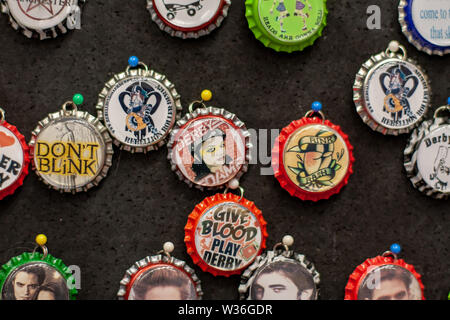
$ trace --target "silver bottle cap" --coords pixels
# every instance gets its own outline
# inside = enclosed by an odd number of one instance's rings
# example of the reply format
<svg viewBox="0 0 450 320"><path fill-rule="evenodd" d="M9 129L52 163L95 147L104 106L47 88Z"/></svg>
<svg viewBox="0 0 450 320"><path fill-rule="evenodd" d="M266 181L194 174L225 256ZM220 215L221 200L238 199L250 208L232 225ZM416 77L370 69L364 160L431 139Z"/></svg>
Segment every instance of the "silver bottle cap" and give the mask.
<svg viewBox="0 0 450 320"><path fill-rule="evenodd" d="M0 6L1 12L9 15L11 26L22 33L29 38L38 38L42 40L50 38L54 38L61 34L67 33L68 30L81 29L81 8L86 0L41 1L5 0L0 0Z"/></svg>
<svg viewBox="0 0 450 320"><path fill-rule="evenodd" d="M152 20L158 25L160 29L168 33L172 36L182 38L198 38L202 36L207 35L220 26L228 14L228 10L231 4L231 0L147 0L147 8L151 15Z"/></svg>
<svg viewBox="0 0 450 320"><path fill-rule="evenodd" d="M404 152L404 164L408 177L411 181L414 187L428 196L438 199L448 199L450 194L450 105L439 107L435 112L434 119L425 121L417 128L413 131Z"/></svg>
<svg viewBox="0 0 450 320"><path fill-rule="evenodd" d="M180 117L179 112L182 108L179 95L174 86L165 76L149 69L144 63L140 62L135 68L128 66L125 72L117 74L106 83L99 96L96 108L99 119L103 121L114 140L114 144L127 151L134 152L146 152L157 149L166 143L168 135L175 123Z"/></svg>
<svg viewBox="0 0 450 320"><path fill-rule="evenodd" d="M405 48L396 41L391 41L386 51L373 56L363 64L356 76L353 88L353 99L358 113L364 122L374 130L384 134L395 135L407 133L419 124L428 111L431 97L431 90L427 75L415 61L407 57Z"/></svg>
<svg viewBox="0 0 450 320"><path fill-rule="evenodd" d="M105 177L112 163L113 148L111 139L107 130L98 119L86 112L77 110L77 106L71 102L66 102L60 111L49 115L38 123L32 134L31 140L29 144L33 167L40 180L55 190L74 193L87 190L96 185Z"/></svg>

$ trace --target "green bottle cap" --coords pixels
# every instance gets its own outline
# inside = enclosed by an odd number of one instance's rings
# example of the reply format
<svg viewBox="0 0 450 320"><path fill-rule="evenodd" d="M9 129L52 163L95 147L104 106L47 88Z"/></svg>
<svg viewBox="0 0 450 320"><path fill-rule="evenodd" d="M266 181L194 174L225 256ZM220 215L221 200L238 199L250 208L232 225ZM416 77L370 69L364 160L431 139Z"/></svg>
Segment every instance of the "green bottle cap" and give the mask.
<svg viewBox="0 0 450 320"><path fill-rule="evenodd" d="M326 17L328 12L326 6L326 0L246 0L246 15L249 26L256 38L266 46L278 51L290 52L303 50L306 47L312 45L317 38L321 36L323 30L326 25Z"/></svg>

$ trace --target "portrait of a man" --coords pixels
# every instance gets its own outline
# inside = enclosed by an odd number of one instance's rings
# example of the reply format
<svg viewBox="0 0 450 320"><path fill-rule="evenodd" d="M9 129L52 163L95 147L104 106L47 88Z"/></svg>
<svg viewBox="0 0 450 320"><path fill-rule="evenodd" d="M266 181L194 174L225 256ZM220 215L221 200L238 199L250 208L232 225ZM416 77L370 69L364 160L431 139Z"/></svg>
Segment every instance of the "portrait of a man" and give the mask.
<svg viewBox="0 0 450 320"><path fill-rule="evenodd" d="M421 290L418 282L412 273L402 267L394 265L387 265L385 266L379 267L369 272L363 280L358 292L358 300L420 300L422 297Z"/></svg>
<svg viewBox="0 0 450 320"><path fill-rule="evenodd" d="M43 263L29 263L19 267L10 274L4 284L2 290L2 299L9 300L68 300L68 289L64 277L55 269Z"/></svg>
<svg viewBox="0 0 450 320"><path fill-rule="evenodd" d="M250 296L252 300L316 300L316 289L312 275L303 266L298 263L283 261L278 261L269 264L260 271L256 276L250 288Z"/></svg>
<svg viewBox="0 0 450 320"><path fill-rule="evenodd" d="M196 300L197 296L193 282L189 276L180 270L170 266L161 266L151 268L139 276L131 288L128 300Z"/></svg>

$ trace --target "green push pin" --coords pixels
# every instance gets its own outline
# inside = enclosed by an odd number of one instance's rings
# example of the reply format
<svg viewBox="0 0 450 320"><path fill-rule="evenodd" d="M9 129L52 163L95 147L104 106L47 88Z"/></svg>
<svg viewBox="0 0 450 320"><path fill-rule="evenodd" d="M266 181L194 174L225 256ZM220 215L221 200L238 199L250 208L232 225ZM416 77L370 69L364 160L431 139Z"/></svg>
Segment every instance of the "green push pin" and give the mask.
<svg viewBox="0 0 450 320"><path fill-rule="evenodd" d="M82 104L84 102L84 98L82 94L77 93L77 94L74 95L72 99L73 103L78 106Z"/></svg>

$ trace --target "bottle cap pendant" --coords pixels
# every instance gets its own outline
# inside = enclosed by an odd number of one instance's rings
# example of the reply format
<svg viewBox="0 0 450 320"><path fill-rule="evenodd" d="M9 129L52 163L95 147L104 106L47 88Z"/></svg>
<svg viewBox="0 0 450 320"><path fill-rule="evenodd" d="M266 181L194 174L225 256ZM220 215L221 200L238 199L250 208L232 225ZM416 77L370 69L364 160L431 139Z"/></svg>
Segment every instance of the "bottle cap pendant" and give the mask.
<svg viewBox="0 0 450 320"><path fill-rule="evenodd" d="M320 275L313 264L304 255L293 252L289 247L292 246L294 240L292 236L286 235L281 243L276 244L272 251L268 251L257 257L253 264L246 269L242 275L241 284L238 289L241 300L317 300L319 295Z"/></svg>
<svg viewBox="0 0 450 320"><path fill-rule="evenodd" d="M403 32L410 43L414 45L417 49L432 55L442 55L450 53L450 3L446 0L401 0L399 4L399 21Z"/></svg>
<svg viewBox="0 0 450 320"><path fill-rule="evenodd" d="M81 29L81 8L86 0L59 0L55 1L29 0L0 0L0 6L1 12L9 15L11 26L22 33L29 38L37 38L41 40L58 37L58 35L67 33L68 30Z"/></svg>
<svg viewBox="0 0 450 320"><path fill-rule="evenodd" d="M29 149L27 144L23 135L19 133L16 127L6 122L4 110L0 108L0 200L14 193L18 187L22 185L24 180L28 173L29 160Z"/></svg>
<svg viewBox="0 0 450 320"><path fill-rule="evenodd" d="M423 295L424 289L421 279L421 275L416 272L414 266L406 263L401 259L397 259L397 255L401 249L398 244L393 244L390 251L386 251L383 255L368 259L358 266L350 276L347 284L345 288L345 300L425 300Z"/></svg>
<svg viewBox="0 0 450 320"><path fill-rule="evenodd" d="M272 165L275 177L283 188L287 190L291 196L295 196L303 200L317 201L323 199L327 199L332 195L338 193L348 182L349 177L353 172L353 148L348 139L339 127L324 118L320 102L315 102L312 109L302 119L294 121L282 130L272 149Z"/></svg>
<svg viewBox="0 0 450 320"><path fill-rule="evenodd" d="M180 117L179 112L181 108L180 97L172 83L163 75L151 70L135 56L131 56L126 71L115 75L105 85L104 89L100 92L97 105L98 118L104 122L109 132L114 139L114 144L127 151L134 152L146 152L157 149L165 144L175 122Z"/></svg>
<svg viewBox="0 0 450 320"><path fill-rule="evenodd" d="M32 137L29 144L33 167L40 180L50 187L58 191L75 193L85 191L98 184L106 175L112 163L113 148L111 139L106 129L97 118L84 111L79 111L74 101L67 101L60 111L52 114L40 121L32 133ZM80 95L75 95L73 100L81 103Z"/></svg>
<svg viewBox="0 0 450 320"><path fill-rule="evenodd" d="M204 271L209 272L215 276L221 275L227 277L234 274L240 274L246 267L252 263L265 247L267 235L266 224L261 212L254 203L240 196L229 193L221 193L205 199L199 204L195 208L189 216L185 229L185 241L188 253L196 264Z"/></svg>
<svg viewBox="0 0 450 320"><path fill-rule="evenodd" d="M420 126L413 131L404 152L404 164L408 177L415 188L428 196L438 199L448 199L450 194L450 106L446 105L437 109L433 119L422 122ZM448 102L450 105L450 97Z"/></svg>
<svg viewBox="0 0 450 320"><path fill-rule="evenodd" d="M256 38L266 46L278 51L290 52L303 50L304 48L313 44L315 40L321 36L323 30L326 25L326 17L328 12L326 6L326 0L248 0L245 2L246 8L246 16L249 27L254 34Z"/></svg>
<svg viewBox="0 0 450 320"><path fill-rule="evenodd" d="M120 282L120 287L117 295L119 300L200 300L203 294L200 282L194 270L188 266L185 262L172 257L170 253L174 250L174 245L170 242L166 242L162 250L156 255L147 257L138 261L127 270L123 278Z"/></svg>
<svg viewBox="0 0 450 320"><path fill-rule="evenodd" d="M231 0L147 0L147 8L150 12L152 20L158 25L160 29L168 33L173 36L185 39L190 38L198 38L202 36L207 35L222 24L228 13L228 10L231 4Z"/></svg>
<svg viewBox="0 0 450 320"><path fill-rule="evenodd" d="M431 96L430 84L427 76L420 66L413 60L407 57L405 48L396 41L391 41L386 51L373 56L365 62L357 74L353 87L353 98L357 111L361 118L372 130L389 135L397 135L409 132L421 122L429 108Z"/></svg>
<svg viewBox="0 0 450 320"><path fill-rule="evenodd" d="M200 189L217 189L225 186L233 179L237 180L247 171L251 148L250 135L244 123L234 114L220 108L206 106L204 102L211 98L210 91L206 90L203 95L207 100L193 102L189 108L189 113L177 122L171 134L168 144L168 158L173 169L181 180L185 181L190 186L194 186Z"/></svg>
<svg viewBox="0 0 450 320"><path fill-rule="evenodd" d="M77 293L76 282L71 269L65 265L61 259L56 258L49 254L46 246L45 246L47 239L45 235L38 235L36 238L36 246L33 252L25 252L18 256L12 258L0 268L0 300L75 300ZM43 253L37 252L40 247Z"/></svg>

